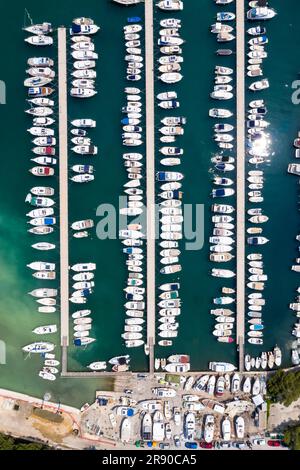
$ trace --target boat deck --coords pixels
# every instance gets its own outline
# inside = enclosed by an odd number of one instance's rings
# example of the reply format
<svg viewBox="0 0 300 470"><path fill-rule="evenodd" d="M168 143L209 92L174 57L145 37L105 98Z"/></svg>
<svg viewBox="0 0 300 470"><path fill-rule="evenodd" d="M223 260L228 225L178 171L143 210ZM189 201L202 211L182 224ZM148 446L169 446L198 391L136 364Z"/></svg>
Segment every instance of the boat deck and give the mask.
<svg viewBox="0 0 300 470"><path fill-rule="evenodd" d="M236 88L236 104L237 126L237 139L236 170L237 192L236 222L237 232L236 236L237 250L236 256L237 262L237 269L236 306L237 310L236 329L236 334L239 356L239 369L243 372L244 364L244 360L243 356L244 352L245 330L245 38L245 13L244 0L236 0L236 47L237 51L236 58L236 77L237 81Z"/></svg>
<svg viewBox="0 0 300 470"><path fill-rule="evenodd" d="M61 346L68 346L69 342L69 244L68 227L69 223L68 218L68 140L67 117L67 63L66 40L66 28L58 28L58 85L59 107L59 185L60 221L60 298L61 320Z"/></svg>

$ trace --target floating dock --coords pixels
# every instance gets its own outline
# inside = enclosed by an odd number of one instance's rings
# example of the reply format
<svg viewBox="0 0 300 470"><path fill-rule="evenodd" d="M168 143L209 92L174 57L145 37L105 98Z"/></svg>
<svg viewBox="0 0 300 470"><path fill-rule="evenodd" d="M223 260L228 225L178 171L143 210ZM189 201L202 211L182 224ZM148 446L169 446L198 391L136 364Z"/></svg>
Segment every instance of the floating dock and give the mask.
<svg viewBox="0 0 300 470"><path fill-rule="evenodd" d="M245 331L245 13L244 0L236 0L236 63L236 106L237 128L237 143L236 166L237 196L236 219L237 234L236 235L237 250L236 257L237 262L236 295L236 306L237 310L236 327L236 334L239 357L239 369L242 373L244 369L244 353Z"/></svg>
<svg viewBox="0 0 300 470"><path fill-rule="evenodd" d="M60 227L60 289L61 333L61 345L67 347L69 343L69 259L68 208L68 139L67 116L67 67L66 34L66 28L58 28L58 86L59 108L59 179Z"/></svg>
<svg viewBox="0 0 300 470"><path fill-rule="evenodd" d="M147 344L152 350L155 343L155 146L154 91L154 42L153 13L153 0L145 0L145 69L146 91L146 181L147 203ZM154 370L154 356L153 349L149 355L149 369L152 374Z"/></svg>

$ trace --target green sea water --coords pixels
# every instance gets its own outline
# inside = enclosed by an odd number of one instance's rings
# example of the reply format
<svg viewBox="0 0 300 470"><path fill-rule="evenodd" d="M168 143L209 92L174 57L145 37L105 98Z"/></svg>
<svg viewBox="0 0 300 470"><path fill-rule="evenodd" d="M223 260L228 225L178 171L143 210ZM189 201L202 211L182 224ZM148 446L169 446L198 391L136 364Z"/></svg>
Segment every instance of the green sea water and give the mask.
<svg viewBox="0 0 300 470"><path fill-rule="evenodd" d="M1 59L2 65L0 78L7 85L7 104L0 106L2 139L0 221L0 299L0 314L1 338L6 344L7 352L6 365L1 365L0 386L41 397L48 390L53 398L76 406L93 399L95 390L111 389L111 379L57 379L54 383L41 380L36 376L42 361L39 357L24 358L21 347L35 339L31 331L35 326L59 321L59 315L38 314L34 301L26 292L45 284L32 278L26 264L38 259L59 262L59 252L36 252L29 246L43 237L32 237L27 233L25 196L31 187L41 183L29 174L31 140L25 129L30 127L30 118L25 115L25 96L23 85L27 58L42 52L25 44L22 29L25 6L35 22L50 21L56 26L69 26L73 17L91 16L102 28L95 38L96 50L100 55L97 67L98 97L78 103L76 99L67 101L69 120L81 117L90 117L97 120L97 128L88 133L100 150L98 156L88 161L96 166L96 181L87 185L69 184L69 221L92 217L97 223L96 208L104 202L117 207L126 177L122 164L120 109L125 104L123 92L125 77L123 28L129 15L143 15L143 5L125 9L107 0L81 2L66 0L62 6L57 0L42 5L35 0L0 6L2 15L6 20L2 25ZM186 41L184 48L183 80L175 88L182 107L173 114L187 116L184 136L179 141L185 152L181 169L185 176L183 187L185 204L205 204L204 248L197 251L186 251L182 242L181 269L180 275L182 306L179 334L172 348L157 348L156 356L161 357L173 352L190 353L193 370L205 370L210 360L237 361L235 345L219 344L212 335L213 322L209 312L213 297L219 296L222 285L234 287L234 281L225 283L208 276L212 265L208 260L209 252L208 238L212 229L210 218L212 179L210 158L217 148L212 140L212 120L208 120L208 109L216 105L209 97L213 84L213 71L216 64L234 66L235 56L219 58L214 54L218 46L209 29L218 10L211 0L186 0L184 12L174 15L182 19L182 36ZM272 3L279 15L267 25L269 39L268 58L264 64L265 75L269 78L271 86L263 95L268 107L273 154L265 168L264 209L270 219L263 231L271 242L263 248L266 273L269 277L265 292L267 304L264 310L265 330L263 350L271 348L277 343L283 348L285 365L290 363L291 328L295 318L287 306L294 298L298 275L289 270L297 254L298 208L297 178L286 174L286 166L293 158L292 142L297 133L299 107L291 103L291 84L298 76L299 27L296 20L300 6L289 0L283 5L277 0ZM85 350L69 347L68 370L83 370L92 360L106 360L115 355L127 352L120 338L124 324L123 290L126 279L125 261L119 240L99 240L94 232L91 239L70 239L70 263L93 261L97 263L95 292L87 304L93 311L93 335L98 341ZM131 351L133 370L147 370L147 361L142 349ZM166 14L155 11L155 43L158 36L159 22ZM157 140L160 119L167 113L156 110ZM59 245L58 230L46 239ZM57 54L56 39L54 46L46 50L53 59ZM155 93L168 89L156 79ZM166 282L166 276L160 275L157 262L157 283ZM253 347L248 350L254 355L263 349ZM70 166L80 161L70 154ZM58 181L56 176L51 183L57 188ZM60 338L58 333L54 339L59 346ZM234 110L234 99L228 108ZM230 269L234 269L234 263L228 263ZM156 46L155 59L159 56Z"/></svg>

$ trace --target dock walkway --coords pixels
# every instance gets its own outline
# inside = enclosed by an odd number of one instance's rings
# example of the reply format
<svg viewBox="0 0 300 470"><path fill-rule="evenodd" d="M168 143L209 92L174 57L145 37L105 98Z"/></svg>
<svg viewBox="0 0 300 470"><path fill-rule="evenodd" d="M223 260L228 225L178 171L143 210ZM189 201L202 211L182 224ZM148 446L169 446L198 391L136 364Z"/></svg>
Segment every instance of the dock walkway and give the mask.
<svg viewBox="0 0 300 470"><path fill-rule="evenodd" d="M61 334L61 345L65 347L69 345L69 257L68 220L68 140L67 117L67 63L66 40L66 28L61 28L58 28L58 85L59 107L59 179L60 225L60 300L61 326L60 330Z"/></svg>
<svg viewBox="0 0 300 470"><path fill-rule="evenodd" d="M147 202L147 342L148 346L155 345L155 146L154 109L154 49L153 8L153 0L145 0L145 65L146 87L146 180ZM148 360L154 362L154 356L150 353ZM150 364L150 370L154 371L154 364Z"/></svg>
<svg viewBox="0 0 300 470"><path fill-rule="evenodd" d="M236 77L237 81L236 88L237 142L236 168L237 194L236 220L237 234L237 251L236 255L237 263L237 279L236 306L237 310L236 329L236 336L239 348L239 369L243 372L244 364L244 358L243 358L245 335L245 13L244 0L236 0Z"/></svg>

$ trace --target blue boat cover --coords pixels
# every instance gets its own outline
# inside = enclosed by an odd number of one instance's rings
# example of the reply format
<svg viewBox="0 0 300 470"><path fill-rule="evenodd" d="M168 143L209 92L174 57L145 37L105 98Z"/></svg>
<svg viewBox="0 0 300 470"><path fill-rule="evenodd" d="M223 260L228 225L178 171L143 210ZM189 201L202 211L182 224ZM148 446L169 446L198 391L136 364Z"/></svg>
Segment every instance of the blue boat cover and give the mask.
<svg viewBox="0 0 300 470"><path fill-rule="evenodd" d="M140 22L141 20L141 18L137 16L133 16L135 17L128 17L127 19L128 23L133 23Z"/></svg>
<svg viewBox="0 0 300 470"><path fill-rule="evenodd" d="M81 31L81 25L78 25L74 23L72 23L72 31L75 33L80 33Z"/></svg>

